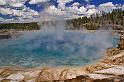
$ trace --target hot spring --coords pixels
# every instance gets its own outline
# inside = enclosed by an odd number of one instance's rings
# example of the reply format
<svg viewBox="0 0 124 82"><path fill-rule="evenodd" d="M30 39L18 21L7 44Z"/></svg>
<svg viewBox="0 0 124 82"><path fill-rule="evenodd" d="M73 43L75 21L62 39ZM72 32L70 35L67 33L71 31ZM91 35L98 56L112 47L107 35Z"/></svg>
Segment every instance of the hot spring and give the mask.
<svg viewBox="0 0 124 82"><path fill-rule="evenodd" d="M41 30L43 31L22 32L22 35L16 38L0 40L0 66L12 66L31 67L50 66L81 66L85 65L90 64L97 61L102 58L104 53L106 52L107 48L116 47L116 46L118 42L118 38L117 36L113 36L111 32L109 31L100 31L92 32L74 31L65 31L67 30L59 31L55 31L53 30L49 31Z"/></svg>

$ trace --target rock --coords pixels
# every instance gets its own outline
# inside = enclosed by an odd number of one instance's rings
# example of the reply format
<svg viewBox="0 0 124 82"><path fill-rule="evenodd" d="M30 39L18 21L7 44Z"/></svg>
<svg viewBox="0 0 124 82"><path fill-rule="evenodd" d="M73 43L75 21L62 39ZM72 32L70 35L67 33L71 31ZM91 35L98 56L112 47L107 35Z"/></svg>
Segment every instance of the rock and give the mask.
<svg viewBox="0 0 124 82"><path fill-rule="evenodd" d="M103 74L107 74L120 75L124 74L124 67L120 66L114 66L114 67L106 69L95 71L95 73Z"/></svg>
<svg viewBox="0 0 124 82"><path fill-rule="evenodd" d="M59 77L57 70L52 69L51 67L51 69L47 68L43 68L45 69L42 69L40 73L39 74L39 75L36 80L36 82L49 81L49 82L56 79L58 77Z"/></svg>
<svg viewBox="0 0 124 82"><path fill-rule="evenodd" d="M1 81L5 78L0 77L0 81Z"/></svg>
<svg viewBox="0 0 124 82"><path fill-rule="evenodd" d="M107 78L103 79L96 79L92 82L115 82L114 79L110 78Z"/></svg>
<svg viewBox="0 0 124 82"><path fill-rule="evenodd" d="M4 79L0 81L1 82L10 82L10 80Z"/></svg>
<svg viewBox="0 0 124 82"><path fill-rule="evenodd" d="M63 69L65 70L61 71L60 78L60 80L62 80L66 79L68 71L68 69Z"/></svg>
<svg viewBox="0 0 124 82"><path fill-rule="evenodd" d="M34 79L29 79L31 80L27 80L24 82L36 82L36 80Z"/></svg>
<svg viewBox="0 0 124 82"><path fill-rule="evenodd" d="M118 47L120 50L124 50L124 35L123 33L120 37L120 41L118 45Z"/></svg>
<svg viewBox="0 0 124 82"><path fill-rule="evenodd" d="M30 78L31 79L35 80L33 79L37 80L36 79L41 71L42 70L32 70L30 71L29 71L22 73L24 76L25 77L24 80L25 81L29 80L30 82Z"/></svg>
<svg viewBox="0 0 124 82"><path fill-rule="evenodd" d="M86 72L81 69L75 68L77 69L71 68L70 68L67 73L65 79L69 79L76 78L76 76L80 76L88 73L86 73Z"/></svg>
<svg viewBox="0 0 124 82"><path fill-rule="evenodd" d="M24 77L21 73L14 73L16 74L12 74L5 79L11 80L11 82L14 81L21 81L25 78Z"/></svg>
<svg viewBox="0 0 124 82"><path fill-rule="evenodd" d="M111 48L107 50L107 57L108 57L116 55L121 52L121 50L117 48Z"/></svg>
<svg viewBox="0 0 124 82"><path fill-rule="evenodd" d="M91 73L93 74L88 74L89 77L95 80L98 79L107 79L112 77L114 76L108 75L97 74L93 73L95 74Z"/></svg>
<svg viewBox="0 0 124 82"><path fill-rule="evenodd" d="M4 78L16 72L16 71L8 69L3 69L1 73L0 72L0 76Z"/></svg>
<svg viewBox="0 0 124 82"><path fill-rule="evenodd" d="M11 38L11 35L7 34L0 34L0 39L7 39Z"/></svg>

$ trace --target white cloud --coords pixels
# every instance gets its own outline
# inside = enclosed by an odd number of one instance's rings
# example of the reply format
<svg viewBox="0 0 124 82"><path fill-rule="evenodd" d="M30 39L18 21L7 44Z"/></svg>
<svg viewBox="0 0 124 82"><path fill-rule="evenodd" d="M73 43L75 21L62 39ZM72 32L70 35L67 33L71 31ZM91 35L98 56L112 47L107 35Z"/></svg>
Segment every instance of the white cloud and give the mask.
<svg viewBox="0 0 124 82"><path fill-rule="evenodd" d="M27 1L29 0L0 0L0 5L10 5L11 4L16 5L19 4L17 5L23 4Z"/></svg>
<svg viewBox="0 0 124 82"><path fill-rule="evenodd" d="M0 17L0 20L4 20L4 18Z"/></svg>
<svg viewBox="0 0 124 82"><path fill-rule="evenodd" d="M50 0L32 0L28 3L31 4L36 4L44 2L48 2Z"/></svg>
<svg viewBox="0 0 124 82"><path fill-rule="evenodd" d="M72 14L73 15L83 14L81 15L86 14L86 10L88 10L83 6L80 7L74 6L70 7L69 7L67 11L70 11L68 12Z"/></svg>
<svg viewBox="0 0 124 82"><path fill-rule="evenodd" d="M124 10L124 3L122 6L122 10Z"/></svg>
<svg viewBox="0 0 124 82"><path fill-rule="evenodd" d="M59 3L58 6L59 9L65 10L66 6L65 7L65 3Z"/></svg>
<svg viewBox="0 0 124 82"><path fill-rule="evenodd" d="M77 6L72 6L74 7L70 7L68 8L70 13L72 14L76 14L80 11L79 10Z"/></svg>
<svg viewBox="0 0 124 82"><path fill-rule="evenodd" d="M6 1L4 0L0 0L0 5L5 5L6 3Z"/></svg>
<svg viewBox="0 0 124 82"><path fill-rule="evenodd" d="M6 19L7 21L11 21L16 20L24 21L25 19L25 21L29 19L32 20L34 18L35 18L39 16L39 13L38 12L33 10L28 7L25 6L25 2L29 0L0 0L0 5L4 5L0 7L0 14L4 15L8 15L14 18L11 19L13 20L9 19ZM7 22L5 20L4 21Z"/></svg>
<svg viewBox="0 0 124 82"><path fill-rule="evenodd" d="M84 6L78 7L76 5L68 7L64 7L66 8L64 10L60 8L58 8L53 5L54 6L50 6L46 11L48 13L52 15L53 16L54 15L59 16L63 16L63 20L66 16L66 18L74 18L78 17L79 14L84 15L88 14L87 13L87 10Z"/></svg>
<svg viewBox="0 0 124 82"><path fill-rule="evenodd" d="M106 3L101 4L98 6L102 6L113 7L114 6L112 2L108 2Z"/></svg>
<svg viewBox="0 0 124 82"><path fill-rule="evenodd" d="M86 14L86 10L88 10L83 6L79 8L80 14Z"/></svg>
<svg viewBox="0 0 124 82"><path fill-rule="evenodd" d="M25 5L22 3L14 3L10 4L12 7L23 7Z"/></svg>
<svg viewBox="0 0 124 82"><path fill-rule="evenodd" d="M0 13L4 15L9 15L13 14L13 13L10 8L0 8Z"/></svg>
<svg viewBox="0 0 124 82"><path fill-rule="evenodd" d="M58 0L57 3L66 3L64 4L74 1L72 0Z"/></svg>
<svg viewBox="0 0 124 82"><path fill-rule="evenodd" d="M111 12L114 8L115 10L115 6L112 2L108 2L106 3L100 4L98 8L100 9L98 10L104 11L106 13Z"/></svg>
<svg viewBox="0 0 124 82"><path fill-rule="evenodd" d="M93 0L85 0L85 2L89 2Z"/></svg>
<svg viewBox="0 0 124 82"><path fill-rule="evenodd" d="M111 2L109 2L101 4L97 7L95 5L91 5L89 4L85 6L81 6L80 3L76 2L75 2L71 5L68 7L67 8L66 4L71 2L74 0L57 0L58 5L57 7L53 5L48 6L50 7L45 8L43 12L44 12L49 15L55 16L55 17L59 16L65 18L74 18L79 17L79 13L81 17L85 16L89 16L88 17L93 14L99 13L99 12L103 11L107 13L112 11L113 9L118 8L122 8L120 9L124 10L124 5L115 5ZM26 21L27 20L31 20L29 19L34 20L32 19L39 16L39 12L33 10L25 6L25 2L28 1L29 1L29 4L36 4L51 1L49 0L29 0L31 1L27 0L0 0L0 13L4 15L16 16L16 20ZM87 2L92 1L90 0L84 0ZM11 21L15 19L14 17ZM1 17L0 19L2 20ZM6 19L9 20L11 19Z"/></svg>
<svg viewBox="0 0 124 82"><path fill-rule="evenodd" d="M0 8L0 13L4 15L7 15L16 16L16 18L21 19L26 19L24 20L28 19L32 19L34 16L38 16L40 14L38 12L26 7L23 8L25 9L19 10L8 8Z"/></svg>
<svg viewBox="0 0 124 82"><path fill-rule="evenodd" d="M77 6L80 4L77 3L73 4L69 7L66 7L65 4L61 5L62 6L58 5L58 8L54 6L51 6L46 10L49 14L54 15L61 16L59 15L64 16L65 16L65 15L69 17L67 18L72 18L77 17L75 18L79 17L79 13L81 16L88 16L88 17L93 14L96 14L98 11L95 6L96 5L89 5L86 7L83 6L79 7Z"/></svg>
<svg viewBox="0 0 124 82"><path fill-rule="evenodd" d="M93 14L95 14L99 11L96 9L89 9L87 12L87 16L89 16Z"/></svg>
<svg viewBox="0 0 124 82"><path fill-rule="evenodd" d="M96 8L95 5L89 5L89 4L85 7L88 9L92 9Z"/></svg>
<svg viewBox="0 0 124 82"><path fill-rule="evenodd" d="M66 12L61 10L61 9L56 8L54 5L52 6L50 6L47 10L48 13L54 15L66 15Z"/></svg>
<svg viewBox="0 0 124 82"><path fill-rule="evenodd" d="M77 2L76 2L71 5L73 6L77 6L81 5Z"/></svg>
<svg viewBox="0 0 124 82"><path fill-rule="evenodd" d="M122 5L118 4L115 4L116 9L122 9Z"/></svg>

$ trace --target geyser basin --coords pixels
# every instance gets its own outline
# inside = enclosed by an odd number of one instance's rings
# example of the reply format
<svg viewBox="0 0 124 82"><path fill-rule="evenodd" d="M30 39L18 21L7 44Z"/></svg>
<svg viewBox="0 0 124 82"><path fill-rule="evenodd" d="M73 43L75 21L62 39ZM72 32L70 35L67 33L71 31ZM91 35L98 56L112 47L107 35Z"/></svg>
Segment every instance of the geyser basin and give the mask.
<svg viewBox="0 0 124 82"><path fill-rule="evenodd" d="M88 64L96 61L102 57L107 48L115 47L117 43L118 39L117 41L118 38L112 35L111 32L105 32L99 31L90 33L90 32L71 31L59 31L61 32L55 31L48 31L50 32L43 31L40 31L36 32L29 32L23 33L20 37L12 39L1 40L0 43L0 66L13 66L32 67L36 67L48 65L49 66L80 66Z"/></svg>

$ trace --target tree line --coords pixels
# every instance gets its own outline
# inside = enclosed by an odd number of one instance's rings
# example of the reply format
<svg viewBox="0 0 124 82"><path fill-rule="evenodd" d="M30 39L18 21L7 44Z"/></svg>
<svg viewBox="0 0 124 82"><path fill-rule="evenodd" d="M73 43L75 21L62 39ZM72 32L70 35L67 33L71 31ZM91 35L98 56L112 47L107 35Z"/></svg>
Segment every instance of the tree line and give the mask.
<svg viewBox="0 0 124 82"><path fill-rule="evenodd" d="M3 24L5 23L1 24L0 25L0 30L6 30L4 29L9 30L39 30L40 28L37 23L38 22L32 22L28 23L7 23Z"/></svg>
<svg viewBox="0 0 124 82"><path fill-rule="evenodd" d="M105 29L121 30L123 30L124 28L124 11L122 11L118 9L115 9L117 10L113 10L111 13L105 14L103 11L102 16L97 15L99 14L94 14L89 17L90 18L86 17L83 17L72 19L66 21L68 28L66 29L74 29L72 30L77 29L83 29L84 28L90 30Z"/></svg>

